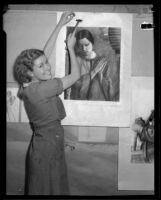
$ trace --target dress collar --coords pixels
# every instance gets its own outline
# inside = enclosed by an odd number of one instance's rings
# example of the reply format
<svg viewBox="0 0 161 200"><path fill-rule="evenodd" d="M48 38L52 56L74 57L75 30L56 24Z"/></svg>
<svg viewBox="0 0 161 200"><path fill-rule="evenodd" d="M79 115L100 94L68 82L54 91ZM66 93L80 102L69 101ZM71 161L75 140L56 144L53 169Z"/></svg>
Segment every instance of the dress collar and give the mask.
<svg viewBox="0 0 161 200"><path fill-rule="evenodd" d="M27 87L31 84L36 82L40 82L37 80L33 81L27 83L23 83L23 87Z"/></svg>

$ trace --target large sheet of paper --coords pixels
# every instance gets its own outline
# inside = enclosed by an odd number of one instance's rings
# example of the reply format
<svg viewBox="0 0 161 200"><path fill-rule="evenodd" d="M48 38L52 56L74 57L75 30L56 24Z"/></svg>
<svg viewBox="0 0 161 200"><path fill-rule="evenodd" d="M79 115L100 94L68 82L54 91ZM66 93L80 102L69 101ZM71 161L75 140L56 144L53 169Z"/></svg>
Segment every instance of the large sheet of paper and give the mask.
<svg viewBox="0 0 161 200"><path fill-rule="evenodd" d="M130 106L131 74L131 60L132 22L132 14L95 13L81 12L76 12L76 19L83 19L79 26L86 28L100 28L102 29L108 27L113 27L121 29L120 69L120 98L118 102L110 101L102 101L70 100L65 99L63 93L61 96L67 112L67 117L63 120L63 124L66 125L94 126L99 126L122 127L129 127L130 121ZM56 51L56 65L55 76L59 77L63 77L65 74L65 42L67 31L67 26L74 27L77 21L73 20L66 26L64 26L59 35L57 40ZM57 21L59 20L62 13L58 11L58 16Z"/></svg>
<svg viewBox="0 0 161 200"><path fill-rule="evenodd" d="M131 119L130 128L119 128L119 152L118 183L118 190L154 190L154 162L150 162L148 163L144 162L144 155L139 153L143 151L136 151L134 156L134 152L132 151L134 132L132 129L132 125L137 117L142 117L144 120L147 119L151 112L154 108L154 77L134 77L132 80L132 100ZM138 159L134 159L135 156Z"/></svg>

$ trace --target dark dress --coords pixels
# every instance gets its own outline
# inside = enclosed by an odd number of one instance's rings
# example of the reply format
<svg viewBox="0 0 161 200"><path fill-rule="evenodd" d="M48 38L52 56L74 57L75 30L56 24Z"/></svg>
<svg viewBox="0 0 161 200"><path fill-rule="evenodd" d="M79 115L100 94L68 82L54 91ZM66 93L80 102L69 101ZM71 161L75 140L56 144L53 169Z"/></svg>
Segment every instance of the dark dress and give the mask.
<svg viewBox="0 0 161 200"><path fill-rule="evenodd" d="M62 81L58 77L51 80L32 83L27 87L23 91L23 99L25 108L33 131L33 135L29 146L27 163L26 184L26 194L31 195L69 195L68 181L67 176L67 170L65 158L64 147L64 131L60 121L66 116L64 107L62 102L58 95L62 93L63 89Z"/></svg>

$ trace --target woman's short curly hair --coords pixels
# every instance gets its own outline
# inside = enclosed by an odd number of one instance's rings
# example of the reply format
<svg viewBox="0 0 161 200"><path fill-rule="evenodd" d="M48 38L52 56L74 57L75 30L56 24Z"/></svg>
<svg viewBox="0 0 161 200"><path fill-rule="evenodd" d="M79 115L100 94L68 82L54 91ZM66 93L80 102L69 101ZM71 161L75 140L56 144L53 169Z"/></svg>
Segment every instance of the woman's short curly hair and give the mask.
<svg viewBox="0 0 161 200"><path fill-rule="evenodd" d="M15 79L18 83L20 85L24 84L22 83L27 83L31 81L32 79L32 78L28 73L28 71L33 71L33 67L35 59L36 59L41 56L45 54L44 53L42 50L36 49L29 49L22 51L18 57L16 59L13 68L13 74Z"/></svg>

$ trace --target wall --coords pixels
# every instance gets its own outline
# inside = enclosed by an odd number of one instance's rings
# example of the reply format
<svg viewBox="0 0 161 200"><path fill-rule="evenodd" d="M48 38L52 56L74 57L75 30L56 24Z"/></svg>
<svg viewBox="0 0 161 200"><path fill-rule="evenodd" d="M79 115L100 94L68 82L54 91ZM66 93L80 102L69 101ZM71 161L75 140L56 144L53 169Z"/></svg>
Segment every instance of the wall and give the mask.
<svg viewBox="0 0 161 200"><path fill-rule="evenodd" d="M76 146L75 150L71 151L68 145L66 149L67 162L69 166L70 184L73 194L87 195L95 194L102 195L133 194L150 194L154 192L150 191L124 191L126 192L117 191L117 161L118 151L117 151L119 135L119 128L97 127L85 127L65 126L66 140L71 145ZM133 13L133 31L132 44L133 42L132 51L132 76L136 79L139 77L154 77L153 35L152 31L146 31L140 30L140 23L147 20L152 20L149 11L150 5L73 5L9 5L10 9L21 10L45 10L56 11L71 10L83 12L110 12L129 13ZM7 173L7 183L8 193L14 193L22 194L24 168L23 166L24 162L25 150L26 150L30 139L31 133L27 124L18 124L7 123L7 154L8 152L7 160L8 164ZM93 146L90 144L82 143L78 142L80 131L86 130L87 128L92 130L93 128L99 132L105 132L106 136L102 144L97 144L91 141ZM91 183L96 182L94 185L89 186L86 181L87 180L91 182ZM88 160L93 158L93 162L91 161L92 165L88 164ZM101 172L103 172L104 178L102 181ZM97 163L103 163L99 167ZM17 181L15 185L14 179ZM76 157L79 156L79 161Z"/></svg>

